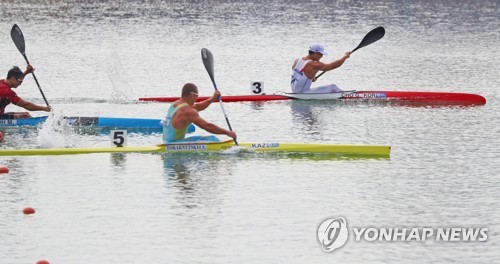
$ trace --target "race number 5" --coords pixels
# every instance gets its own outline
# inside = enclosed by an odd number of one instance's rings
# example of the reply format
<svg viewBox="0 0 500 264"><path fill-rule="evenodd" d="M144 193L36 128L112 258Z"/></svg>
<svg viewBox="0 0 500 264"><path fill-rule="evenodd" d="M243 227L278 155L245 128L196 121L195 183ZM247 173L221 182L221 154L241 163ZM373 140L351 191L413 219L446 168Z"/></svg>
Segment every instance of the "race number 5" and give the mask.
<svg viewBox="0 0 500 264"><path fill-rule="evenodd" d="M125 130L111 130L110 133L110 137L111 145L114 146L118 147L122 147L127 145L127 131Z"/></svg>
<svg viewBox="0 0 500 264"><path fill-rule="evenodd" d="M264 94L264 82L260 82L258 81L256 82L251 82L251 88L250 86L251 92L252 94L261 95L259 94Z"/></svg>

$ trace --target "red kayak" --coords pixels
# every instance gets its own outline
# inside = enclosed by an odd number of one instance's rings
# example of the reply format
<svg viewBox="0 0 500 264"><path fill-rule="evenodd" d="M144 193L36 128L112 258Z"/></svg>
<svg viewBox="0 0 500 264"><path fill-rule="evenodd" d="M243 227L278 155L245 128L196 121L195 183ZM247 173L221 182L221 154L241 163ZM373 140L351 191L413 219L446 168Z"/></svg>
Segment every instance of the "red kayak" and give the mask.
<svg viewBox="0 0 500 264"><path fill-rule="evenodd" d="M222 96L223 102L252 102L265 101L288 100L296 99L301 100L345 100L376 101L390 101L405 102L428 103L471 105L482 105L486 104L486 99L481 95L465 93L439 92L395 91L347 91L339 93L317 94L298 94L290 93L267 95L234 95ZM138 99L142 101L171 102L178 100L180 97L149 97ZM196 102L208 99L210 97L203 96L198 98Z"/></svg>

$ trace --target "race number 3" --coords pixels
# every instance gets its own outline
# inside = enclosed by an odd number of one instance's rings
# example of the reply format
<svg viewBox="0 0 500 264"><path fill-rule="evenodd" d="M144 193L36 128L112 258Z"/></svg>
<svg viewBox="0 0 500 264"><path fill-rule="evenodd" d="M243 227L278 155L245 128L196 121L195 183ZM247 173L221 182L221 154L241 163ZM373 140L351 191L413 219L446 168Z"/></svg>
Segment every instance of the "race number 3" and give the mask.
<svg viewBox="0 0 500 264"><path fill-rule="evenodd" d="M259 81L255 82L251 82L251 87L250 87L252 95L253 94L257 94L255 95L263 94L264 92L264 82L260 82Z"/></svg>
<svg viewBox="0 0 500 264"><path fill-rule="evenodd" d="M118 147L122 147L127 145L127 131L125 130L111 130L110 133L110 137L111 145L114 146Z"/></svg>

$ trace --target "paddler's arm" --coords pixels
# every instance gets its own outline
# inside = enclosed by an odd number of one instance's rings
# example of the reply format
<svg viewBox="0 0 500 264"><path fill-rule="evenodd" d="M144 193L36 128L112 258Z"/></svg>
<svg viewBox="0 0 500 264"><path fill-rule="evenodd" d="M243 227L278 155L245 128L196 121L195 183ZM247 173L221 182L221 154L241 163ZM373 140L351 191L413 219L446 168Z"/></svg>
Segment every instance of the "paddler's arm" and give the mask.
<svg viewBox="0 0 500 264"><path fill-rule="evenodd" d="M194 107L197 111L201 111L205 109L213 102L217 102L219 99L220 95L221 95L219 91L215 91L212 97L194 105Z"/></svg>
<svg viewBox="0 0 500 264"><path fill-rule="evenodd" d="M343 65L343 64L346 60L350 56L352 52L350 51L348 52L346 52L344 56L338 60L334 61L330 63L326 64L320 62L315 65L317 70L324 71L329 71L339 67Z"/></svg>
<svg viewBox="0 0 500 264"><path fill-rule="evenodd" d="M19 102L16 103L17 106L22 107L27 110L30 111L43 111L50 112L51 110L51 108L47 106L43 106L37 105L33 103L20 99Z"/></svg>
<svg viewBox="0 0 500 264"><path fill-rule="evenodd" d="M227 130L220 127L201 118L197 112L193 111L189 113L190 118L189 119L190 121L199 127L213 134L226 135L232 138L236 138L236 133L233 131Z"/></svg>

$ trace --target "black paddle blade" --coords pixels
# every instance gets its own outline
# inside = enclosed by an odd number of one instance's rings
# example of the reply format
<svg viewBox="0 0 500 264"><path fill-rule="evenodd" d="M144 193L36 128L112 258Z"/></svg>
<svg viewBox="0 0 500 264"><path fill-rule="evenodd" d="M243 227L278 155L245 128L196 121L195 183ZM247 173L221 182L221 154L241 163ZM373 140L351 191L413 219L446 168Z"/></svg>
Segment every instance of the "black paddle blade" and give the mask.
<svg viewBox="0 0 500 264"><path fill-rule="evenodd" d="M203 63L215 87L214 70L214 61L212 53L207 49L206 48L202 48L201 53Z"/></svg>
<svg viewBox="0 0 500 264"><path fill-rule="evenodd" d="M11 35L12 39L20 53L24 55L25 53L25 42L23 34L17 24L14 24L11 30Z"/></svg>
<svg viewBox="0 0 500 264"><path fill-rule="evenodd" d="M353 52L360 48L364 47L377 41L381 39L385 34L385 29L381 26L374 29L367 33L367 34L362 40L358 46L351 52Z"/></svg>

